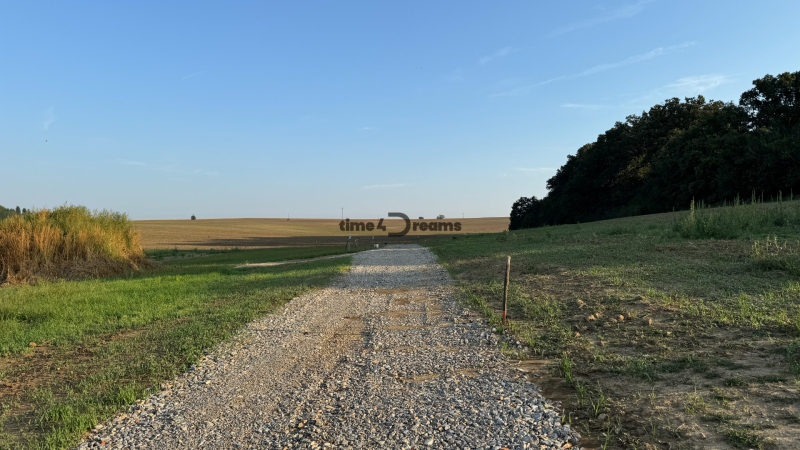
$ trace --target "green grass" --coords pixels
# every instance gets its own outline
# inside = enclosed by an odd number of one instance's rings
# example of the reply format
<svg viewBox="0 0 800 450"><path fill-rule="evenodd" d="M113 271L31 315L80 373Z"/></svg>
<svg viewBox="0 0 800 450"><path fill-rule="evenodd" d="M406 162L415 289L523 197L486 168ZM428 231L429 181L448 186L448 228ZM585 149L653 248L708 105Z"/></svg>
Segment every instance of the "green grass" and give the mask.
<svg viewBox="0 0 800 450"><path fill-rule="evenodd" d="M748 390L747 405L760 409L768 397L763 383L739 384L735 380L769 379L793 389L800 370L800 276L798 254L800 233L800 201L729 206L724 208L696 208L692 211L461 237L432 242L429 246L454 277L462 299L498 325L506 256L511 255L511 276L508 331L529 345L528 353L552 360L562 377L577 380L567 385L595 387L626 410L625 403L633 404L636 390L651 391L660 398L672 395L671 405L684 405L687 399L707 398L714 386ZM648 418L661 423L702 420L701 404L694 400L689 407L675 407L631 423L628 429L646 428ZM596 401L579 401L587 419L597 415ZM750 434L733 438L721 431L717 438L751 443ZM772 375L756 372L765 360L776 366ZM591 398L590 392L568 398ZM763 354L772 359L754 360ZM671 440L685 439L672 434Z"/></svg>
<svg viewBox="0 0 800 450"><path fill-rule="evenodd" d="M0 350L4 355L0 361L0 382L20 388L21 394L3 396L4 407L0 413L0 448L66 448L75 444L81 433L137 399L159 389L162 381L172 378L198 359L206 349L229 337L249 321L273 311L290 299L326 284L349 267L349 257L261 268L233 269L234 264L304 258L331 254L331 248L303 248L242 251L218 253L211 256L171 260L148 271L124 277L70 282L57 282L0 289Z"/></svg>

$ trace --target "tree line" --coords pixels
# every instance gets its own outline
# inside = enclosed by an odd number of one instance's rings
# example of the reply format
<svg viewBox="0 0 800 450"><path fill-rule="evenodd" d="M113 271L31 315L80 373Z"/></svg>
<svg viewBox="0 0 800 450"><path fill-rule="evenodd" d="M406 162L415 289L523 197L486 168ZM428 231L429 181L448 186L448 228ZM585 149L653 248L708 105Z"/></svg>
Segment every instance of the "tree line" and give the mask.
<svg viewBox="0 0 800 450"><path fill-rule="evenodd" d="M544 198L522 197L512 205L510 229L592 221L625 216L663 212L687 208L692 200L718 204L738 196L749 198L753 192L766 198L800 189L800 72L787 72L776 76L768 75L752 82L754 87L741 95L738 105L731 102L708 101L702 96L684 99L672 98L637 115L628 116L624 122L618 122L594 141L578 149L547 183L548 194Z"/></svg>
<svg viewBox="0 0 800 450"><path fill-rule="evenodd" d="M4 207L0 204L0 220L10 216L23 214L29 211L25 208L20 209L19 205L14 209Z"/></svg>

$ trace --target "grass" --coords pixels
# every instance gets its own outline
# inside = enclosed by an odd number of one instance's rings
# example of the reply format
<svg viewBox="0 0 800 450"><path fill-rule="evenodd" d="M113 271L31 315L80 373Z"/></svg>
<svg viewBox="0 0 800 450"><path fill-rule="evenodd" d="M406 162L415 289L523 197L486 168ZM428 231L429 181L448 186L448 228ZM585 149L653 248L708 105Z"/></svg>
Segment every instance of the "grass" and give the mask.
<svg viewBox="0 0 800 450"><path fill-rule="evenodd" d="M800 427L784 418L800 414L797 380L800 373L800 277L796 269L800 232L800 201L783 201L769 204L737 204L722 208L695 207L693 211L462 237L428 243L456 280L460 297L498 326L506 255L512 256L508 331L528 345L528 354L551 360L560 376L550 392L558 396L565 384L576 392L558 399L575 411L574 418L588 422L596 417L601 392L610 415L623 422L630 438L608 443L609 448L657 446L658 440L703 448L703 441L680 424L704 426L712 412L734 414L736 427L746 426L763 413L800 442ZM727 431L731 424L712 424L710 441L733 442ZM791 400L776 406L772 392L778 385ZM656 434L643 432L652 423L666 424ZM706 401L714 396L720 388L730 400ZM605 431L598 425L589 425L596 437ZM753 428L747 435L764 437L763 432ZM635 392L649 392L652 396L637 396ZM737 442L749 441L743 434Z"/></svg>
<svg viewBox="0 0 800 450"><path fill-rule="evenodd" d="M83 432L135 401L160 388L160 383L175 376L200 358L205 350L231 336L247 322L272 311L292 298L324 285L350 265L348 257L269 267L234 269L235 264L305 258L331 254L331 247L222 252L203 257L169 259L143 272L121 277L79 281L44 282L34 286L16 286L0 289L0 402L0 448L66 448L74 445Z"/></svg>
<svg viewBox="0 0 800 450"><path fill-rule="evenodd" d="M144 262L139 233L133 227L126 215L109 211L93 212L82 206L65 206L50 210L44 209L6 218L0 221L0 283L21 283L35 281L39 279L96 277L101 276L117 275L136 268Z"/></svg>

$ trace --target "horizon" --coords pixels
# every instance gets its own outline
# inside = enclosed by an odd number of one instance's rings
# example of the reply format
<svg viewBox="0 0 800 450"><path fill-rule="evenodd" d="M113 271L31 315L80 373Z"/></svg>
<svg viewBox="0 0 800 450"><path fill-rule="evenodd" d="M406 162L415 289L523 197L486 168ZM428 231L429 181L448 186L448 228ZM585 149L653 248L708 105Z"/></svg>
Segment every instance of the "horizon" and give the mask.
<svg viewBox="0 0 800 450"><path fill-rule="evenodd" d="M410 217L506 217L517 198L547 195L546 182L580 147L623 120L669 98L697 97L735 103L756 78L800 69L800 54L785 51L784 43L800 41L795 19L800 13L800 3L775 0L754 5L745 1L703 3L644 0L557 4L406 3L399 5L360 2L341 5L314 3L281 5L192 3L66 4L57 2L5 4L0 38L12 44L3 49L4 79L0 86L0 144L5 170L0 182L0 206L44 209L68 203L123 212L134 220L181 220L193 215L205 218L340 218L342 208L353 217L380 217L388 211L419 211Z"/></svg>

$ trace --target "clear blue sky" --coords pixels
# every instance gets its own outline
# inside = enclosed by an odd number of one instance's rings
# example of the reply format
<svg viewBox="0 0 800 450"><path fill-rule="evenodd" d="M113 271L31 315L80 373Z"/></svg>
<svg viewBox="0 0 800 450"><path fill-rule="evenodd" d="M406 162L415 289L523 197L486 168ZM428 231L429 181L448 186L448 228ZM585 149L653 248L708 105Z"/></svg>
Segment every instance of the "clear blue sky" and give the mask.
<svg viewBox="0 0 800 450"><path fill-rule="evenodd" d="M519 196L546 195L545 182L572 152L630 114L636 114L669 97L696 96L733 102L761 75L800 70L800 2L794 1L660 1L326 2L2 2L0 14L0 205L43 208L68 203L125 211L134 219L237 217L339 217L343 206L348 217L374 217L398 210L413 216L505 216Z"/></svg>

